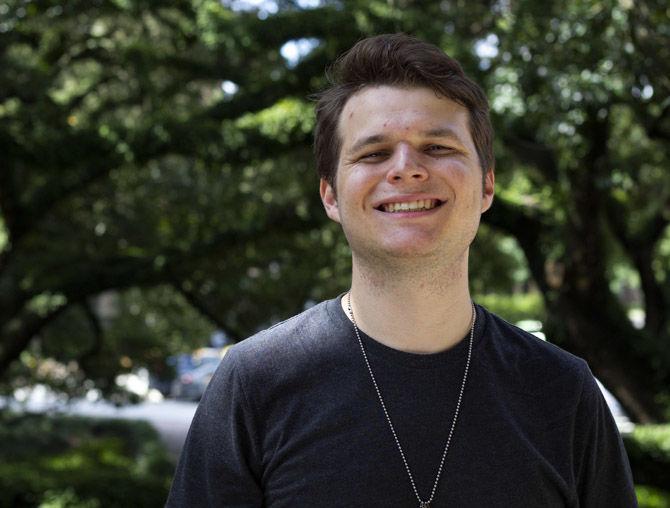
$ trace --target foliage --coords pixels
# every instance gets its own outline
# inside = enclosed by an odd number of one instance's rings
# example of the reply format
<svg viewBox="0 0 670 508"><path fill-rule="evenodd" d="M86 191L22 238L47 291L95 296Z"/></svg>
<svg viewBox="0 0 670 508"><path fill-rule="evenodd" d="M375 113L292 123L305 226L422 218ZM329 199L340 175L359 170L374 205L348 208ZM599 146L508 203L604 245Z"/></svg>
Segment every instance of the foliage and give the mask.
<svg viewBox="0 0 670 508"><path fill-rule="evenodd" d="M54 321L54 325L43 331L42 340L33 342L22 354L19 361L12 365L8 383L3 387L6 393L37 383L45 385L58 392L64 392L72 396L82 396L95 387L106 395L121 399L128 398L115 384L117 374L129 372L138 366L147 367L153 375L161 379L171 379L173 375L166 362L167 358L181 352L186 348L191 350L208 345L208 340L214 330L213 325L192 308L183 297L166 285L145 290L134 288L118 293L108 293L97 299L97 306L104 322L104 330L95 329L85 311L77 306L68 309Z"/></svg>
<svg viewBox="0 0 670 508"><path fill-rule="evenodd" d="M639 508L670 508L670 494L664 492L660 490L644 486L637 485L636 488L636 492Z"/></svg>
<svg viewBox="0 0 670 508"><path fill-rule="evenodd" d="M633 439L644 452L659 458L666 457L670 457L670 425L650 425L648 426L637 426L633 434Z"/></svg>
<svg viewBox="0 0 670 508"><path fill-rule="evenodd" d="M523 255L523 251L513 237L504 234L486 224L481 224L470 253L470 270L474 275L471 282L471 290L476 296L494 293L511 295L511 301L515 301L516 297L533 290L534 286ZM522 306L516 310L522 312L526 309ZM526 316L527 320L538 316Z"/></svg>
<svg viewBox="0 0 670 508"><path fill-rule="evenodd" d="M474 296L475 302L486 307L490 311L497 314L509 322L514 323L525 320L535 320L540 322L544 322L546 316L541 295L537 292L522 293L511 295L494 293Z"/></svg>
<svg viewBox="0 0 670 508"><path fill-rule="evenodd" d="M46 358L64 365L70 375L49 382L67 391L95 385L110 391L115 374L136 366L154 366L171 353L200 344L215 327L238 339L347 288L351 260L342 235L321 210L311 155L312 104L305 98L325 85L324 67L363 35L404 30L443 47L488 91L498 137L496 143L498 194L472 254L473 291L478 295L538 290L543 297L548 337L590 361L592 368L637 420L661 419L660 401L670 385L670 297L668 280L670 187L666 175L670 123L667 7L658 0L631 2L607 0L533 2L352 0L311 3L280 1L243 9L245 3L214 0L67 2L10 0L0 7L0 149L4 155L0 180L0 370L11 387L31 382ZM647 314L644 329L636 330L626 318L627 302L620 299L623 286L630 287ZM111 292L116 300L114 313L104 316L99 301Z"/></svg>
<svg viewBox="0 0 670 508"><path fill-rule="evenodd" d="M134 506L155 507L164 504L170 484L173 467L155 431L147 423L116 420L93 420L77 417L53 416L0 412L0 438L4 444L0 451L0 507L63 507L96 508L127 506L130 499Z"/></svg>
<svg viewBox="0 0 670 508"><path fill-rule="evenodd" d="M667 480L670 476L670 425L647 425L643 426L637 426L632 434L624 438L626 448L636 483L660 489L667 490L668 486ZM666 496L670 497L670 493L666 492Z"/></svg>

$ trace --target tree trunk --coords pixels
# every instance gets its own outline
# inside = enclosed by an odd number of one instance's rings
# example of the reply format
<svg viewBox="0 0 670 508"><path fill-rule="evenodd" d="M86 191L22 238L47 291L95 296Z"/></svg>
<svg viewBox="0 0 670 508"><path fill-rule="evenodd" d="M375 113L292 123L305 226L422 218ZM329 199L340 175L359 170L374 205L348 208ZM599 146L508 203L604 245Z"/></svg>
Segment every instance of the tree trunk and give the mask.
<svg viewBox="0 0 670 508"><path fill-rule="evenodd" d="M662 288L656 279L653 269L653 250L654 244L642 246L632 253L633 262L639 274L641 283L641 288L644 295L645 319L645 330L660 337L666 325L668 317L664 311L667 307L665 295Z"/></svg>
<svg viewBox="0 0 670 508"><path fill-rule="evenodd" d="M578 167L572 168L567 172L572 200L564 227L566 237L565 250L561 260L564 268L562 279L546 297L551 337L588 361L594 373L609 390L616 396L632 418L641 423L651 423L663 419L663 414L655 398L660 389L653 362L654 354L644 346L648 343L642 333L634 329L621 305L610 289L606 270L609 254L605 231L608 226L606 190L601 183L607 181L611 167L607 143L610 137L610 126L608 115L594 107L589 107L587 119L581 127L589 146Z"/></svg>

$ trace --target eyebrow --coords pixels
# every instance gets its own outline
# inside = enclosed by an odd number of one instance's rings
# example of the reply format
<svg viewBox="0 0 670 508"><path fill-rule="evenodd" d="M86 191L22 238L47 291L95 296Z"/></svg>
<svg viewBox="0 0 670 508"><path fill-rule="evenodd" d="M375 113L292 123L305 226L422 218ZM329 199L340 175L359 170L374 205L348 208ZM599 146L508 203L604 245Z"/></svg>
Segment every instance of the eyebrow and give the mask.
<svg viewBox="0 0 670 508"><path fill-rule="evenodd" d="M450 138L462 143L463 142L455 130L449 127L441 127L439 128L431 129L427 131L423 131L421 134L426 137L441 138ZM381 134L375 134L363 138L355 143L349 151L351 153L355 152L367 146L388 141L389 136Z"/></svg>
<svg viewBox="0 0 670 508"><path fill-rule="evenodd" d="M441 128L432 129L428 131L423 132L424 135L428 137L440 137L451 138L456 140L462 142L461 138L455 130L449 127L439 127Z"/></svg>
<svg viewBox="0 0 670 508"><path fill-rule="evenodd" d="M388 140L388 136L385 136L380 134L376 134L363 138L355 143L350 150L350 152L356 152L361 149L369 145L377 144L378 143L382 143Z"/></svg>

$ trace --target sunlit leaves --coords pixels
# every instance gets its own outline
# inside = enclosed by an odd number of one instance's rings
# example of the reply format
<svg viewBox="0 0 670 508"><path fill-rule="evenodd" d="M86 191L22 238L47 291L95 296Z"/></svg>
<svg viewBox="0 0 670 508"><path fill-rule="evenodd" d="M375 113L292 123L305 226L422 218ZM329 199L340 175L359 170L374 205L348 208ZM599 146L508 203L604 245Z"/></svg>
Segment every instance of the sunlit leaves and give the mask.
<svg viewBox="0 0 670 508"><path fill-rule="evenodd" d="M667 119L662 118L667 90L665 7L647 0L639 10L623 2L588 1L552 2L489 2L325 1L307 7L300 2L272 2L276 9L238 9L239 2L181 1L169 2L74 2L48 7L12 2L0 27L4 51L0 56L0 136L4 167L11 171L11 193L0 194L7 204L0 219L0 252L10 252L11 271L0 272L1 302L15 301L13 290L24 291L46 310L60 294L72 308L41 334L45 354L72 359L92 346L94 333L80 304L107 289L117 290L120 311L105 325L105 350L114 367L99 366L109 378L123 356L138 365L189 346L216 323L239 339L316 301L338 294L349 285L350 253L338 225L326 220L319 200L311 150L314 106L306 97L325 86L323 72L329 62L363 35L401 30L436 43L461 61L467 72L483 84L490 99L496 128L497 199L541 223L541 238L534 242L548 266L558 265L581 236L569 233L582 183L596 182L597 197L611 198L631 235L641 235L659 214L666 213L668 193ZM532 285L521 242L483 228L472 255L473 286L479 294L529 289ZM667 279L667 231L652 262L659 282ZM604 259L619 282L631 273L619 268L624 251L608 248ZM594 126L604 126L605 156L593 156ZM15 243L11 227L25 220L25 234ZM159 297L147 288L159 284ZM601 209L598 224L607 224Z"/></svg>
<svg viewBox="0 0 670 508"><path fill-rule="evenodd" d="M286 144L291 138L292 131L297 131L304 135L311 133L314 123L313 107L310 103L290 98L279 101L271 107L256 113L251 113L243 116L237 121L237 126L242 129L256 128L262 134Z"/></svg>

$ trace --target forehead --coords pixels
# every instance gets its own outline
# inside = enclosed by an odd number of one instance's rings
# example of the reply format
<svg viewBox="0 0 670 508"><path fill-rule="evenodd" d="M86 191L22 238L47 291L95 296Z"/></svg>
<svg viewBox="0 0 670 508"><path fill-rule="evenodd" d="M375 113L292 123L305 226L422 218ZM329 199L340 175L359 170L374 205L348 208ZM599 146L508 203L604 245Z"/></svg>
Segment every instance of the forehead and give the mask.
<svg viewBox="0 0 670 508"><path fill-rule="evenodd" d="M388 86L365 87L350 97L344 107L340 116L338 128L344 149L363 137L377 136L390 137L408 135L416 135L424 132L447 131L454 132L466 142L472 142L469 130L469 112L465 107L449 99L437 95L433 90L423 87L408 88Z"/></svg>

